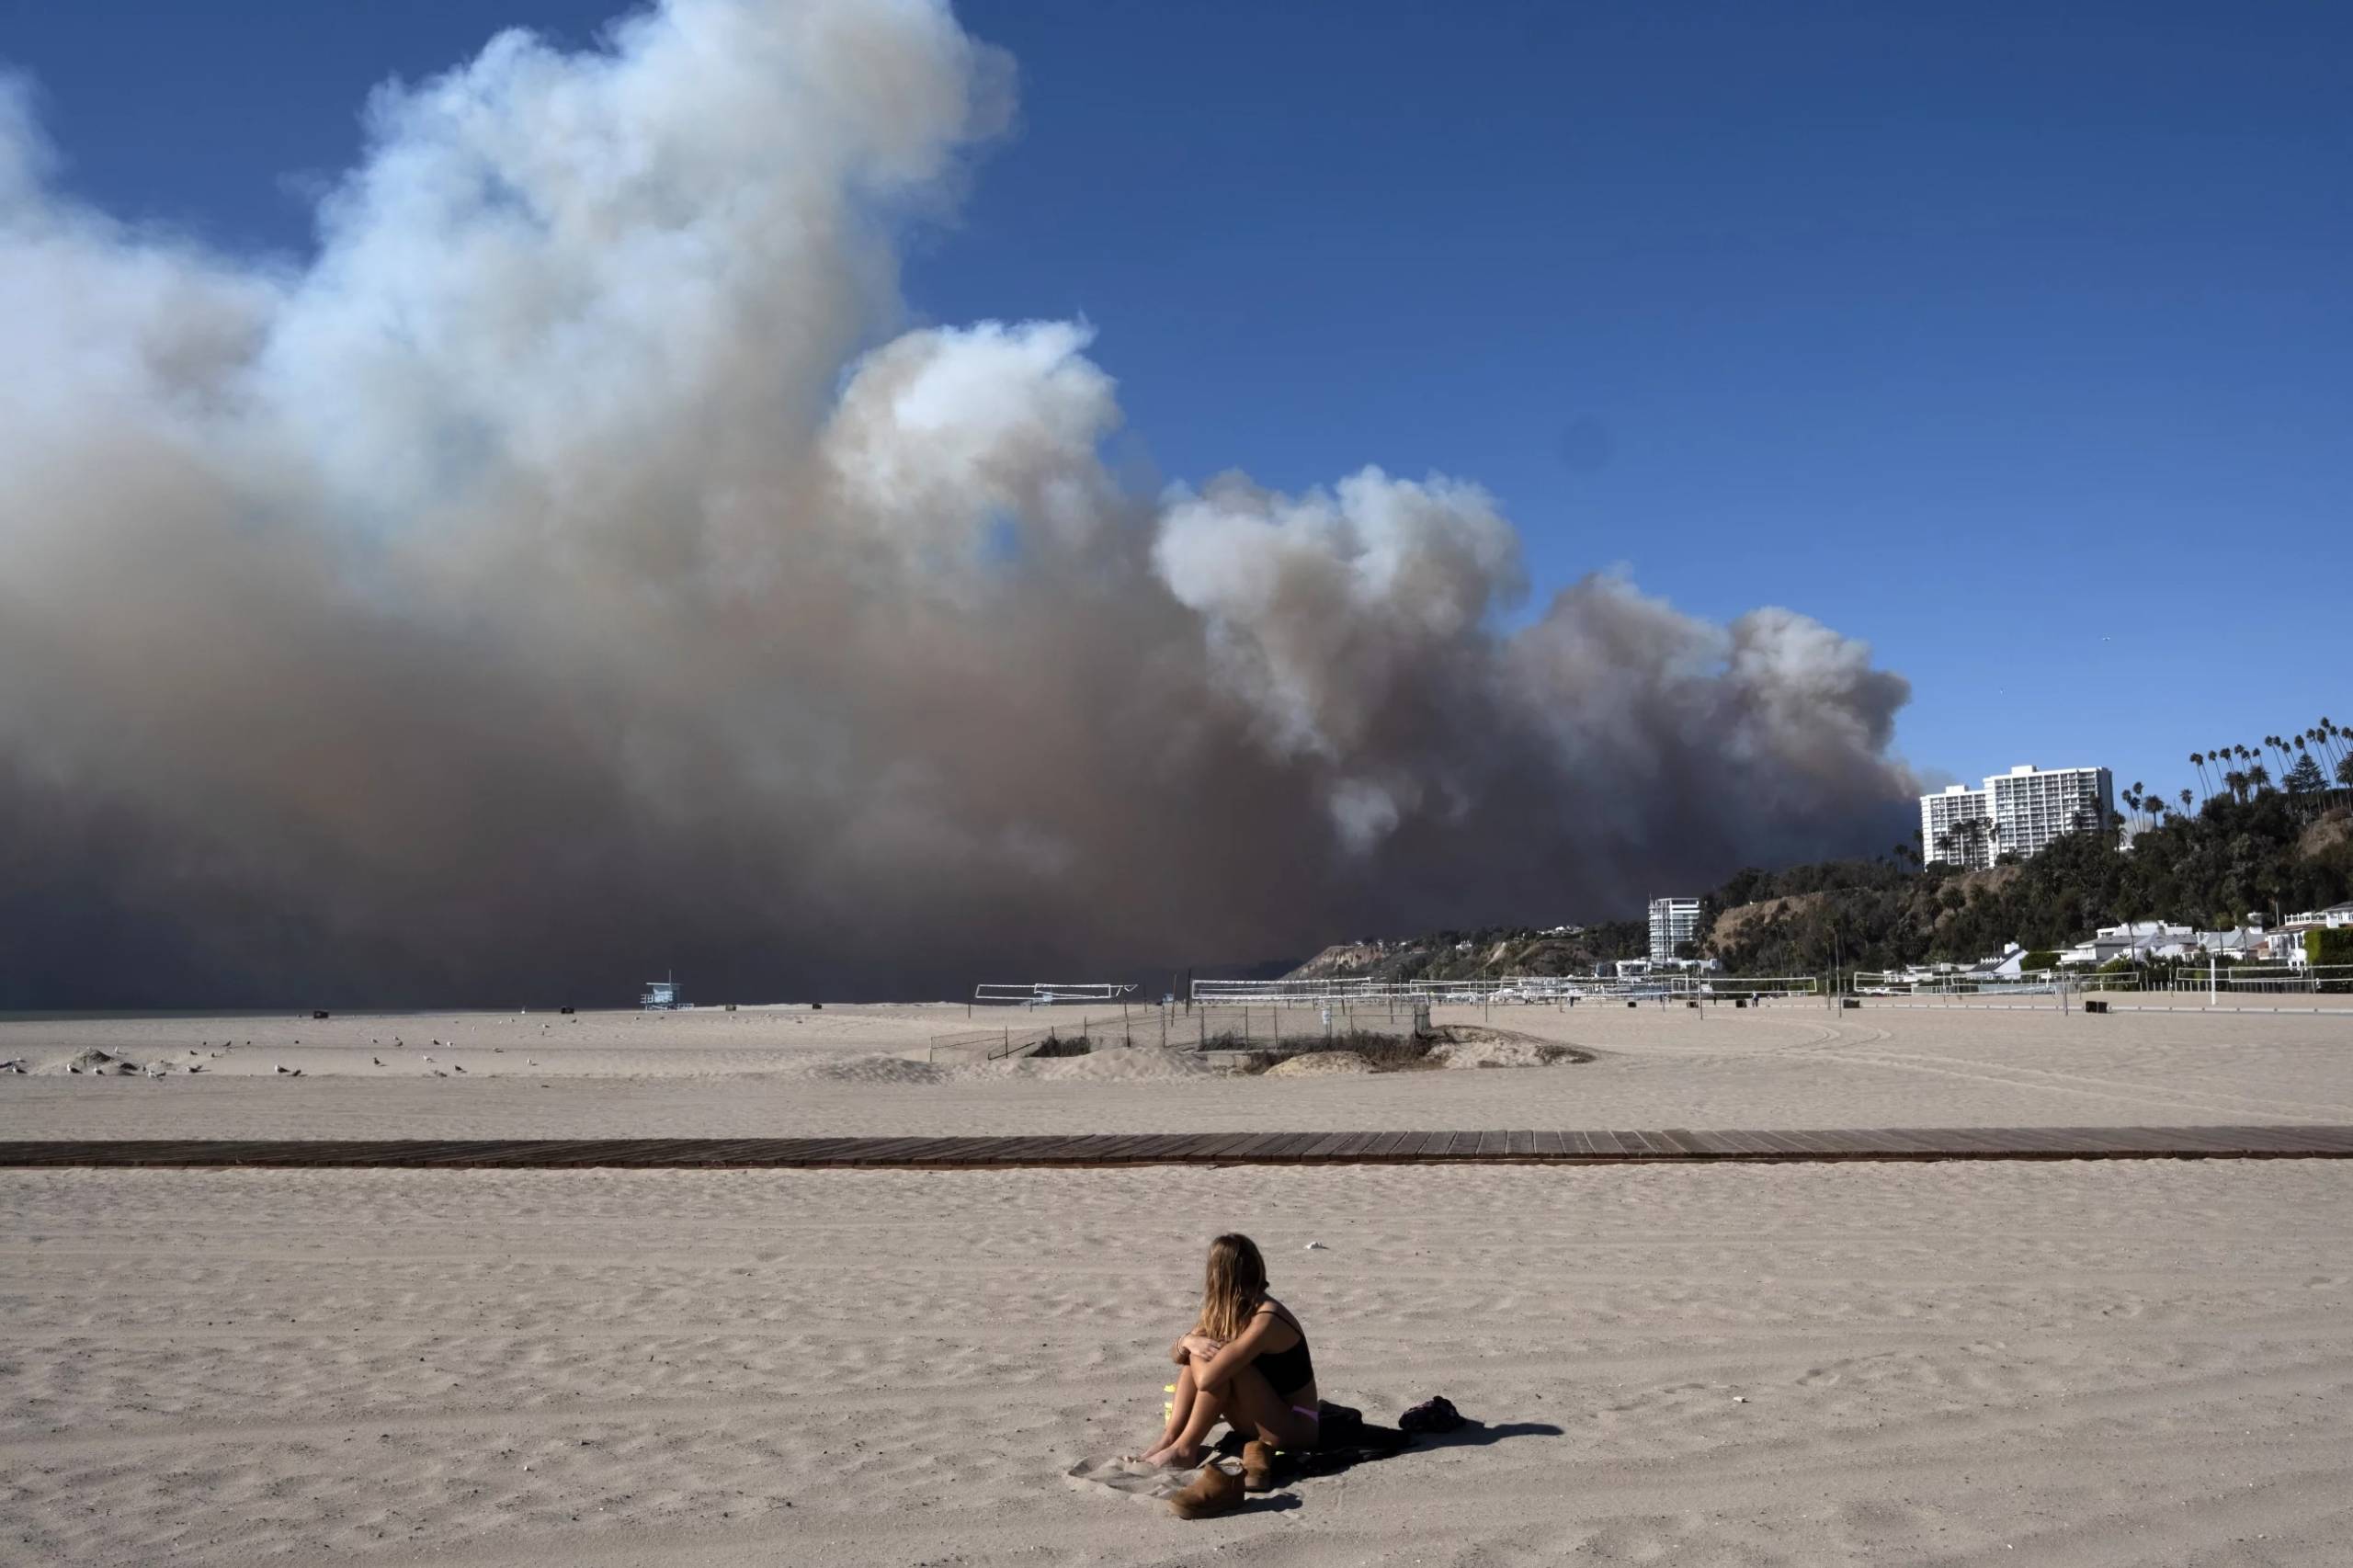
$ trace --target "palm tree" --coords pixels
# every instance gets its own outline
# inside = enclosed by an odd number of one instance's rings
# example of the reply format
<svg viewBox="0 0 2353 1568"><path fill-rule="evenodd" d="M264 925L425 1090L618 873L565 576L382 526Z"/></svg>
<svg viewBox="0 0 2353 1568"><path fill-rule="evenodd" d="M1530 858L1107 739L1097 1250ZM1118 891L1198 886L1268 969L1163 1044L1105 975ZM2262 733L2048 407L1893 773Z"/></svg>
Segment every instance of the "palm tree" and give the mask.
<svg viewBox="0 0 2353 1568"><path fill-rule="evenodd" d="M2269 770L2261 761L2255 761L2247 770L2246 777L2252 792L2257 794L2264 792L2270 785L2272 781Z"/></svg>
<svg viewBox="0 0 2353 1568"><path fill-rule="evenodd" d="M2222 774L2222 782L2234 800L2244 801L2247 780L2246 773L2234 768Z"/></svg>
<svg viewBox="0 0 2353 1568"><path fill-rule="evenodd" d="M2188 759L2198 774L2199 787L2201 790L2206 787L2203 769L2204 756L2201 752L2194 751L2188 754Z"/></svg>
<svg viewBox="0 0 2353 1568"><path fill-rule="evenodd" d="M2183 815L2188 815L2193 806L2193 791L2186 786L2178 792Z"/></svg>
<svg viewBox="0 0 2353 1568"><path fill-rule="evenodd" d="M2337 784L2353 790L2353 754L2348 754L2339 761L2335 775Z"/></svg>

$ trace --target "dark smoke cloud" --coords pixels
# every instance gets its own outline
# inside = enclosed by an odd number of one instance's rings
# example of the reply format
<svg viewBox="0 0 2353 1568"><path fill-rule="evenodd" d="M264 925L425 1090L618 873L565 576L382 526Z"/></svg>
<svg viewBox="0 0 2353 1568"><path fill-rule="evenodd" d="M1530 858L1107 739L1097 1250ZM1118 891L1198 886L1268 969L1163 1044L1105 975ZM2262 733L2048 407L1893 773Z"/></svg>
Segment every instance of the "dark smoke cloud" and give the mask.
<svg viewBox="0 0 2353 1568"><path fill-rule="evenodd" d="M1913 782L1886 749L1906 687L1852 641L1783 609L1707 624L1603 574L1573 585L1520 631L1496 629L1523 591L1516 534L1474 484L1363 471L1307 494L1274 494L1236 474L1154 497L1125 489L1100 457L1120 413L1084 328L1053 321L901 331L892 236L950 206L968 155L1006 121L1007 63L920 0L671 0L576 54L513 32L459 71L372 102L369 153L321 205L319 254L300 268L240 264L115 223L58 195L21 86L0 94L0 1006L609 997L669 961L710 994L941 993L974 981L1302 950L1326 939L1440 922L1599 915L1734 865L1889 842Z"/></svg>

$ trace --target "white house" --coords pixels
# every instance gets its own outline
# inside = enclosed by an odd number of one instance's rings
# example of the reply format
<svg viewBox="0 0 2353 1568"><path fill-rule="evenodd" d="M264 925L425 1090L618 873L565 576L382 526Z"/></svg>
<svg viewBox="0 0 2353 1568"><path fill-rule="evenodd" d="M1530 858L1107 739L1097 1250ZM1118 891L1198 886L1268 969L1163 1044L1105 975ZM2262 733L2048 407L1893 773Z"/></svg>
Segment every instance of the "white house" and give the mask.
<svg viewBox="0 0 2353 1568"><path fill-rule="evenodd" d="M2230 960L2264 957L2268 951L2266 934L2257 924L2222 931L2206 931L2158 921L2143 921L2099 928L2093 938L2063 951L2059 962L2069 967L2104 964L2120 959L2133 961L2197 960L2211 956Z"/></svg>
<svg viewBox="0 0 2353 1568"><path fill-rule="evenodd" d="M2059 960L2063 965L2105 964L2121 958L2140 962L2159 954L2164 949L2196 946L2197 934L2192 926L2170 925L2161 921L2142 921L2098 928L2092 939L2065 950Z"/></svg>

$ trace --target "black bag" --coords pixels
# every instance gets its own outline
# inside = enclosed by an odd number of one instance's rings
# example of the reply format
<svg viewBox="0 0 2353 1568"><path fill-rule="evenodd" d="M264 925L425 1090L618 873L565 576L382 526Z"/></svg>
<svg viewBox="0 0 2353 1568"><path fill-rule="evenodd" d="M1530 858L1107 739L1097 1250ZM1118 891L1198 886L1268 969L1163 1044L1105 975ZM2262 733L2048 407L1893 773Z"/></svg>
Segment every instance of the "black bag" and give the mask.
<svg viewBox="0 0 2353 1568"><path fill-rule="evenodd" d="M1451 1402L1442 1396L1435 1396L1404 1412L1399 1418L1399 1428L1410 1433L1443 1433L1456 1430L1464 1425L1464 1419Z"/></svg>

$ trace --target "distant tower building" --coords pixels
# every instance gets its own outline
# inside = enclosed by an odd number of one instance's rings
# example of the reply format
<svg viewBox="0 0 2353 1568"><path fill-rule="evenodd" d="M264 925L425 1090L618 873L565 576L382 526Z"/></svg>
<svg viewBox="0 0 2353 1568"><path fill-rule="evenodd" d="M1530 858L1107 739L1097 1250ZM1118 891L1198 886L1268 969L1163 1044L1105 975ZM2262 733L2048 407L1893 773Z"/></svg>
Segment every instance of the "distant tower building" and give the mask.
<svg viewBox="0 0 2353 1568"><path fill-rule="evenodd" d="M2006 774L1988 777L1979 790L1954 784L1940 793L1920 797L1923 860L1942 861L1970 869L1984 869L2003 852L2024 858L2038 854L2064 833L2097 829L2114 821L2112 774L2104 767L2041 770L2021 764Z"/></svg>
<svg viewBox="0 0 2353 1568"><path fill-rule="evenodd" d="M1994 856L1991 802L1987 791L1954 783L1940 793L1920 796L1922 853L1926 862L1942 861L1973 870L1990 866Z"/></svg>
<svg viewBox="0 0 2353 1568"><path fill-rule="evenodd" d="M2024 857L2035 856L2063 834L2097 829L2115 820L2111 773L2105 767L2078 767L2041 771L2023 764L1986 780L1999 847Z"/></svg>
<svg viewBox="0 0 2353 1568"><path fill-rule="evenodd" d="M1693 939L1699 919L1699 899L1693 897L1664 897L1653 900L1649 906L1649 958L1652 962L1661 964L1674 961L1677 957L1677 948Z"/></svg>

